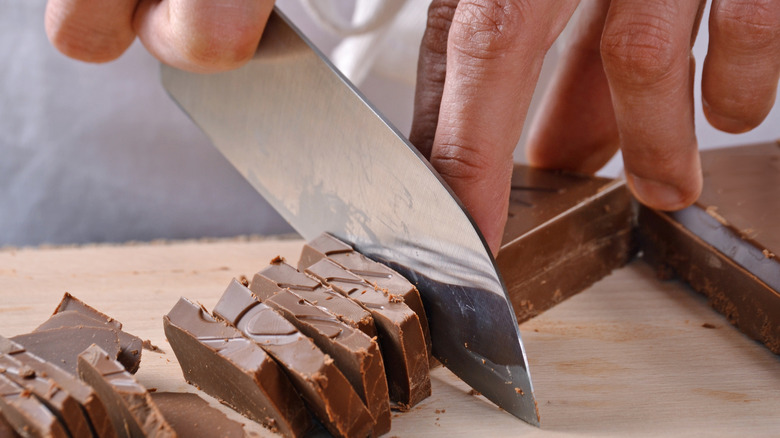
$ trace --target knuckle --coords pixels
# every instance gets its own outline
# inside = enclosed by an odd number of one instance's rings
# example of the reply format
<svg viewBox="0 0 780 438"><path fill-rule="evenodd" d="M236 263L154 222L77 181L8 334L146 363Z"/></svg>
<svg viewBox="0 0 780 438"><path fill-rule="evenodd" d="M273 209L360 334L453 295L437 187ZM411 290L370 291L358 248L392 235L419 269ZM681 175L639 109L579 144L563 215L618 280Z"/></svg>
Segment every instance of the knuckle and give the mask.
<svg viewBox="0 0 780 438"><path fill-rule="evenodd" d="M437 171L448 181L459 181L467 183L477 181L483 178L490 168L491 161L481 148L467 146L464 142L455 140L437 145L432 154L431 159L435 164Z"/></svg>
<svg viewBox="0 0 780 438"><path fill-rule="evenodd" d="M752 49L759 49L778 44L780 37L780 3L775 0L733 0L722 2L713 12L712 23L722 40L734 46Z"/></svg>
<svg viewBox="0 0 780 438"><path fill-rule="evenodd" d="M458 2L457 0L435 0L428 7L426 29L422 42L423 47L430 52L438 54L446 54L447 40L452 21Z"/></svg>
<svg viewBox="0 0 780 438"><path fill-rule="evenodd" d="M526 30L531 7L527 2L515 0L461 0L452 22L453 30L449 35L454 48L468 57L478 59L495 59L501 57L515 46L521 36L521 32Z"/></svg>

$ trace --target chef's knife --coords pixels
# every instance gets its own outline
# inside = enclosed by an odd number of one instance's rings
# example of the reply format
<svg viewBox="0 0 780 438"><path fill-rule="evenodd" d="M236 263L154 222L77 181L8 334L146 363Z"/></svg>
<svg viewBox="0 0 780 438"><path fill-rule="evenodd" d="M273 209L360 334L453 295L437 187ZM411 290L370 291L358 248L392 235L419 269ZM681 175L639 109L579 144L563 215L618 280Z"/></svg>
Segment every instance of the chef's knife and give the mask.
<svg viewBox="0 0 780 438"><path fill-rule="evenodd" d="M166 89L225 156L262 195L304 238L311 239L326 231L354 245L359 251L396 269L418 286L427 312L435 356L464 381L511 414L537 426L539 422L528 366L515 315L491 253L468 213L428 162L409 144L280 12L273 12L253 60L235 71L207 75L190 73L164 65L161 78Z"/></svg>

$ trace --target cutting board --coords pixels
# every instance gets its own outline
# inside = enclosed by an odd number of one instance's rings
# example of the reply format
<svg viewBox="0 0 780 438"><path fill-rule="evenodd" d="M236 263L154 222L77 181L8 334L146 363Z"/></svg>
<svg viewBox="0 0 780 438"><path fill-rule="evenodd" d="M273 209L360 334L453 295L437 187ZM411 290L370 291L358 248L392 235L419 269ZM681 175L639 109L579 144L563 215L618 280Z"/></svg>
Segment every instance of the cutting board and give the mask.
<svg viewBox="0 0 780 438"><path fill-rule="evenodd" d="M389 437L620 436L780 436L780 358L741 334L707 306L706 300L678 282L659 282L646 264L635 261L576 296L521 326L542 420L542 429L534 428L501 411L442 367L432 371L433 395L407 413L395 413ZM144 351L138 378L145 386L162 391L197 391L184 382L177 361L164 337L161 318L182 295L212 307L233 277L250 276L278 254L295 264L303 241L293 238L253 238L236 240L162 242L90 247L0 249L0 332L6 337L30 331L46 319L66 291L124 323L125 329L162 348L162 353ZM224 407L220 408L262 436L276 436ZM214 399L199 393L216 406L220 406Z"/></svg>

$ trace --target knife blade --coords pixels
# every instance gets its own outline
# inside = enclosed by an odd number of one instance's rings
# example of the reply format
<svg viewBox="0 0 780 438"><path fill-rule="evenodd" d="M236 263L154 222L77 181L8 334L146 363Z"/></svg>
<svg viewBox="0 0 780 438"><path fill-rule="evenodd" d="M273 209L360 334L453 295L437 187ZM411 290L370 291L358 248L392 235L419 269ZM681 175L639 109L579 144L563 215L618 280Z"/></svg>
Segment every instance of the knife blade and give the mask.
<svg viewBox="0 0 780 438"><path fill-rule="evenodd" d="M418 287L428 316L434 355L461 379L508 412L529 423L540 425L529 369L515 315L494 260L480 232L455 195L423 156L388 122L367 101L277 9L273 11L253 60L237 70L214 74L195 74L163 65L161 76L165 89L231 163L304 238L311 239L326 231L354 245L357 250L398 270Z"/></svg>

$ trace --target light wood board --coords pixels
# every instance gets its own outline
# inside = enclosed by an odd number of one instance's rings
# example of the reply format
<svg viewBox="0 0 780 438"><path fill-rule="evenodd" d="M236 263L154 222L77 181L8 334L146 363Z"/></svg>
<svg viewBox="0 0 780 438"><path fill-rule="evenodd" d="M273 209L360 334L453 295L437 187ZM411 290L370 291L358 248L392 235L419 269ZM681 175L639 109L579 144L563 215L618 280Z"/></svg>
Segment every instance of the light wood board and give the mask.
<svg viewBox="0 0 780 438"><path fill-rule="evenodd" d="M482 397L469 394L469 387L444 368L433 370L433 395L408 413L394 415L390 437L627 436L780 436L780 358L742 335L708 307L706 300L677 282L659 282L649 267L637 260L583 292L521 326L542 419L542 429L534 428L503 412ZM295 263L303 241L291 239L249 239L67 248L0 249L0 334L10 336L30 331L49 317L65 290L124 323L125 329L163 348L164 354L144 351L138 378L146 387L176 391L197 391L184 382L175 358L163 334L161 318L181 295L199 301L211 309L232 277L250 276L278 254ZM248 429L264 436L276 436L223 407L232 418L244 421ZM198 392L218 407L216 400Z"/></svg>

